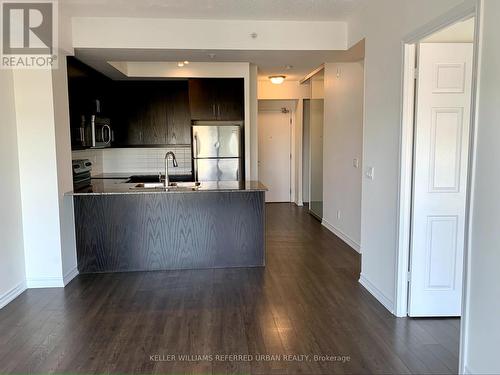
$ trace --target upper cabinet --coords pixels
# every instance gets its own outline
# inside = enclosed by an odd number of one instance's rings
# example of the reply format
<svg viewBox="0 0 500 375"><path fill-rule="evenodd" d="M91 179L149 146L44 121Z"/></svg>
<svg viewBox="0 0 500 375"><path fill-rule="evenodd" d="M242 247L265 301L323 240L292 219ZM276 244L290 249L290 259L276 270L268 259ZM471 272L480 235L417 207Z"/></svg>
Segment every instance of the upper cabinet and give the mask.
<svg viewBox="0 0 500 375"><path fill-rule="evenodd" d="M190 144L190 133L191 121L189 112L188 81L122 81L116 83L116 106L113 127L115 134L115 146L127 146L184 145Z"/></svg>
<svg viewBox="0 0 500 375"><path fill-rule="evenodd" d="M168 124L167 133L167 143L172 145L187 144L191 144L191 119L189 107L188 81L173 81L172 85L174 89L169 91L169 99L167 103L167 120Z"/></svg>
<svg viewBox="0 0 500 375"><path fill-rule="evenodd" d="M192 120L209 120L232 121L240 121L244 119L244 83L243 78L198 78L189 80L189 102L191 117Z"/></svg>
<svg viewBox="0 0 500 375"><path fill-rule="evenodd" d="M89 127L91 114L109 118L113 135L112 147L141 147L191 144L191 121L201 120L224 121L244 121L244 78L205 78L162 80L125 80L115 81L110 79L73 57L67 59L69 95L70 123L72 130L72 145L75 149L85 147L78 140L82 133Z"/></svg>

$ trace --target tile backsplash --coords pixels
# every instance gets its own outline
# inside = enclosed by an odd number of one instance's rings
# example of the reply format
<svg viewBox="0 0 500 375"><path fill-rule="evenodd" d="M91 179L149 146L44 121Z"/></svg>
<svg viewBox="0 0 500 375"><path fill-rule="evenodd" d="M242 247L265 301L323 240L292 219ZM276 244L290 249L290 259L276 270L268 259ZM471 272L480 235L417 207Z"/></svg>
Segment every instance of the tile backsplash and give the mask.
<svg viewBox="0 0 500 375"><path fill-rule="evenodd" d="M89 159L93 164L92 176L102 173L139 173L156 174L160 172L164 173L165 167L164 159L165 155L168 151L172 151L176 156L179 166L174 168L169 164L169 174L192 174L192 169L191 148L188 146L180 147L153 148L120 148L98 149L90 149L72 152L72 159Z"/></svg>

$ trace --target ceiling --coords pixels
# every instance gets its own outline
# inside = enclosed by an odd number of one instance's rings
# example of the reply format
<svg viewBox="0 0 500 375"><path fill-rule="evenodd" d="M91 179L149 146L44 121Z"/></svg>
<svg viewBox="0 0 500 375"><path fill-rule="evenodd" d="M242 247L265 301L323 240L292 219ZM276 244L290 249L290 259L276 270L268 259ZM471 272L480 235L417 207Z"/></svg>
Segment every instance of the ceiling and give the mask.
<svg viewBox="0 0 500 375"><path fill-rule="evenodd" d="M364 43L363 41L346 51L291 51L247 50L169 50L147 49L95 49L81 48L75 50L75 56L80 60L113 79L124 79L128 78L107 62L174 62L187 60L191 62L249 62L258 65L259 79L267 79L268 75L285 74L288 80L299 80L320 65L326 62L339 62L358 61L364 58Z"/></svg>
<svg viewBox="0 0 500 375"><path fill-rule="evenodd" d="M66 12L72 16L89 17L136 17L213 19L254 20L291 20L314 21L345 21L348 16L369 0L65 0L60 2Z"/></svg>
<svg viewBox="0 0 500 375"><path fill-rule="evenodd" d="M433 34L426 38L421 41L427 43L472 43L474 40L474 34L475 22L474 17L466 20L458 22Z"/></svg>

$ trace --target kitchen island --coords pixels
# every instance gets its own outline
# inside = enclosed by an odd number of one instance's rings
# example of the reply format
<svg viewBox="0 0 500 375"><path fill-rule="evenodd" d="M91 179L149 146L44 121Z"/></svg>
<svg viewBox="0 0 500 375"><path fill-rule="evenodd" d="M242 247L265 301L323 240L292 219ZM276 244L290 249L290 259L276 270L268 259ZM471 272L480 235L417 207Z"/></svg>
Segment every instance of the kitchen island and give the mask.
<svg viewBox="0 0 500 375"><path fill-rule="evenodd" d="M265 188L260 182L203 182L195 188L148 189L138 187L137 183L127 183L126 179L105 179L92 179L92 187L70 193L74 198L75 225L78 269L80 273L192 269L238 267L256 267L265 265Z"/></svg>

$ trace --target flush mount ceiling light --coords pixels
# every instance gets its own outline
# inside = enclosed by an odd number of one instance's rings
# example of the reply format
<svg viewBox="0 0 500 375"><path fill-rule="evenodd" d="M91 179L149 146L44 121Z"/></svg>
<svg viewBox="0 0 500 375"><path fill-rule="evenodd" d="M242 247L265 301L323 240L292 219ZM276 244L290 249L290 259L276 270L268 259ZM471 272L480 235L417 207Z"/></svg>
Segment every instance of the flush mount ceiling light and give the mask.
<svg viewBox="0 0 500 375"><path fill-rule="evenodd" d="M269 76L270 81L274 84L282 84L284 81L286 77L283 75L278 75L274 76Z"/></svg>

